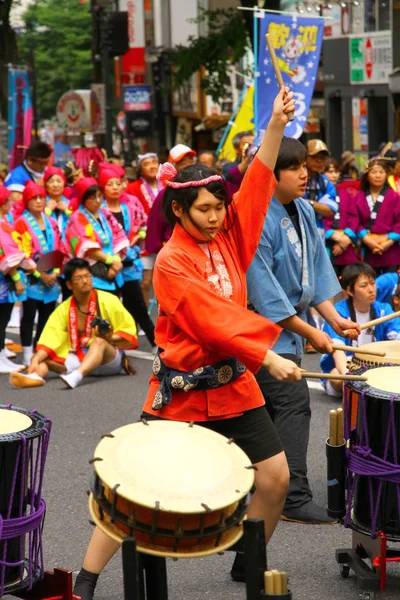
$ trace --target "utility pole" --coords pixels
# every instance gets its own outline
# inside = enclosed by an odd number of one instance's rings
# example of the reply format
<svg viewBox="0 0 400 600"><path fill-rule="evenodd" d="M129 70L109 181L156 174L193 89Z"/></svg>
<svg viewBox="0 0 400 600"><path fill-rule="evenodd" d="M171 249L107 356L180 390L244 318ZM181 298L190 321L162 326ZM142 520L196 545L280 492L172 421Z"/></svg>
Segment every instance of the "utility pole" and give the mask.
<svg viewBox="0 0 400 600"><path fill-rule="evenodd" d="M112 155L112 114L111 97L110 74L110 39L108 14L103 8L99 11L101 38L102 60L103 80L105 92L105 126L106 130L105 137L105 148L108 155Z"/></svg>

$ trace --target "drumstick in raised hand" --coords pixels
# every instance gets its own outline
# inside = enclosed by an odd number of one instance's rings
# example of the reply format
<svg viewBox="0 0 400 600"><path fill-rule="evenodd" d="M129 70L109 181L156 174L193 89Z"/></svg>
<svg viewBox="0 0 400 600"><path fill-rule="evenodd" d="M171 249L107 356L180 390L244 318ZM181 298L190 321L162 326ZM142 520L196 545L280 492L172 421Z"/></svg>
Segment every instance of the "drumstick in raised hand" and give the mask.
<svg viewBox="0 0 400 600"><path fill-rule="evenodd" d="M336 351L336 350L341 351L360 354L376 356L381 357L385 357L387 352L368 350L364 350L360 348L349 346L336 344L332 344L332 349Z"/></svg>
<svg viewBox="0 0 400 600"><path fill-rule="evenodd" d="M361 325L360 326L360 330L364 330L384 322L391 320L395 318L400 317L400 311L397 311L397 312L387 315L378 318L367 322ZM352 330L344 330L343 332L344 336Z"/></svg>
<svg viewBox="0 0 400 600"><path fill-rule="evenodd" d="M266 43L270 54L271 60L279 87L281 88L284 84L283 78L280 70L275 52L270 35L267 33L265 36ZM287 114L289 121L294 121L294 111Z"/></svg>

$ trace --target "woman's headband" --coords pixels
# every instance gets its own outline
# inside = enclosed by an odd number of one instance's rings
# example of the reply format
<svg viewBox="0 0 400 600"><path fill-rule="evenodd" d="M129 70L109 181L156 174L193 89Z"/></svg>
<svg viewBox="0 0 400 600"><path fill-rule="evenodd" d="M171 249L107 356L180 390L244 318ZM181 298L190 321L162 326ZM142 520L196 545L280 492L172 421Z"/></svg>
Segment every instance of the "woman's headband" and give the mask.
<svg viewBox="0 0 400 600"><path fill-rule="evenodd" d="M222 181L223 177L217 174L204 179L185 182L182 183L173 181L172 180L177 174L178 172L172 164L167 162L159 166L157 175L157 179L162 183L167 186L176 189L192 187L196 187L205 186L210 183L216 181Z"/></svg>

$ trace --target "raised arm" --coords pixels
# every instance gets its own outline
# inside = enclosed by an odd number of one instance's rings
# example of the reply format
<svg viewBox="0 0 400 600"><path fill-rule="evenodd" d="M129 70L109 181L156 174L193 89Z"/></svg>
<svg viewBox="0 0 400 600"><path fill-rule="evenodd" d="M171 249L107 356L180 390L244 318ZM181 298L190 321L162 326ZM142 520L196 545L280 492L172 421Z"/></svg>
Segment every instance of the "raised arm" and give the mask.
<svg viewBox="0 0 400 600"><path fill-rule="evenodd" d="M281 142L285 127L289 121L288 114L295 110L294 92L290 92L288 87L283 86L274 100L272 115L257 154L257 156L265 166L269 167L273 172L276 162Z"/></svg>
<svg viewBox="0 0 400 600"><path fill-rule="evenodd" d="M230 234L234 242L244 270L247 271L257 249L267 211L275 188L276 182L273 172L285 127L288 122L288 114L294 110L295 104L292 93L288 93L288 88L282 87L274 102L272 115L260 147L252 163L247 170L243 179L240 189L233 197L233 201L230 210L234 212L233 225Z"/></svg>

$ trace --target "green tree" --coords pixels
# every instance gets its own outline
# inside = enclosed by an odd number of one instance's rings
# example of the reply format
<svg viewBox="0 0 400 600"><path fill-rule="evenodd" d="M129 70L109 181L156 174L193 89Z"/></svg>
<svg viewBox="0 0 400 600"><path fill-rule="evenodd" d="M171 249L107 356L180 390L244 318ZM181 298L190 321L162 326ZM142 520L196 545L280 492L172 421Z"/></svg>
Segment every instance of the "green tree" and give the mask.
<svg viewBox="0 0 400 600"><path fill-rule="evenodd" d="M36 81L36 95L38 118L50 118L55 115L57 101L63 93L71 89L89 89L92 81L91 36L91 16L88 10L88 5L82 5L76 0L36 0L35 4L30 5L23 17L26 31L18 35L18 63L32 64L32 58L34 58Z"/></svg>
<svg viewBox="0 0 400 600"><path fill-rule="evenodd" d="M229 80L227 74L229 67L235 65L253 45L253 13L249 11L241 11L236 8L205 10L199 7L198 17L195 21L199 23L207 23L208 35L191 36L185 45L180 45L167 52L169 60L174 70L174 86L178 88L203 66L207 69L201 80L201 86L212 99L217 102L229 93ZM258 2L258 6L274 10L279 10L280 0L265 0ZM251 8L256 4L256 0L241 0L240 5Z"/></svg>

